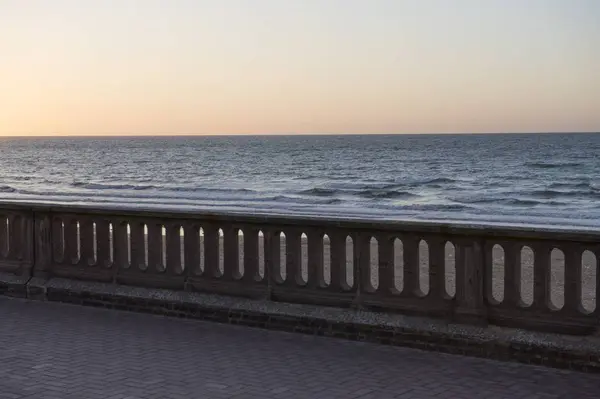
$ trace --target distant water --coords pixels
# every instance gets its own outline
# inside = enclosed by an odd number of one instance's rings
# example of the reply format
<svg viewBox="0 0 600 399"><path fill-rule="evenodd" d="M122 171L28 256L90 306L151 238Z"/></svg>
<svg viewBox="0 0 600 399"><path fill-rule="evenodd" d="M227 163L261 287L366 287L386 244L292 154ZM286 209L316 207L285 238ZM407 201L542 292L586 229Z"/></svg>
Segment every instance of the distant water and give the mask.
<svg viewBox="0 0 600 399"><path fill-rule="evenodd" d="M600 228L600 134L507 135L332 136L117 138L0 139L0 200L76 204L96 204L263 213L316 215L510 224L527 224Z"/></svg>

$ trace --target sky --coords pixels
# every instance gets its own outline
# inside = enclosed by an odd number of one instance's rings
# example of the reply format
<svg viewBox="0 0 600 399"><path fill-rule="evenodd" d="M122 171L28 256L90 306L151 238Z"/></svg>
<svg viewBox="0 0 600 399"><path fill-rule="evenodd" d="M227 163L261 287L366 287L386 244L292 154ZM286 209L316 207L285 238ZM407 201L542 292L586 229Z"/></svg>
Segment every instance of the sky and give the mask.
<svg viewBox="0 0 600 399"><path fill-rule="evenodd" d="M600 131L600 0L0 0L0 136L13 135L298 134L547 132Z"/></svg>

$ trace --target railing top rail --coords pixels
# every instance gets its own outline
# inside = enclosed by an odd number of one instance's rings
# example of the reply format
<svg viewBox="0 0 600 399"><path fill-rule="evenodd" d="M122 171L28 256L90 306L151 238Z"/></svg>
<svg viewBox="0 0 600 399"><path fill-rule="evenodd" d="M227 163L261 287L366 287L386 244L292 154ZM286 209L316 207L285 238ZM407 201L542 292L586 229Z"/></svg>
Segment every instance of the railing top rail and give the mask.
<svg viewBox="0 0 600 399"><path fill-rule="evenodd" d="M102 215L122 217L139 217L216 222L230 222L244 224L287 226L301 226L309 228L338 228L352 230L361 230L432 234L452 236L472 236L505 238L510 239L560 241L600 243L600 230L580 228L566 228L520 225L501 225L477 223L462 223L410 220L394 220L320 216L296 216L273 214L226 212L219 212L204 210L182 209L183 210L119 206L50 204L27 202L12 202L0 201L0 210L9 210L25 212L41 212L90 215Z"/></svg>

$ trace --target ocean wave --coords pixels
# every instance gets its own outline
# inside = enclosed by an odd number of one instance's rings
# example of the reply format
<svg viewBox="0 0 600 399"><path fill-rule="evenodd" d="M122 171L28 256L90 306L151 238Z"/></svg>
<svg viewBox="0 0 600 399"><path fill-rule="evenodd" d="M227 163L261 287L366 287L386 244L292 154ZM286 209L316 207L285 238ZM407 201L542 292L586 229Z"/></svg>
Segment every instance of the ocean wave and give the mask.
<svg viewBox="0 0 600 399"><path fill-rule="evenodd" d="M303 175L299 176L295 176L291 179L294 180L310 180L322 178L322 176L316 175Z"/></svg>
<svg viewBox="0 0 600 399"><path fill-rule="evenodd" d="M546 169L561 168L569 168L585 166L581 163L575 162L546 162L540 161L538 162L525 162L523 166L534 168Z"/></svg>
<svg viewBox="0 0 600 399"><path fill-rule="evenodd" d="M506 200L502 198L502 199L490 197L480 197L474 196L476 197L462 197L458 198L452 197L451 200L462 204L472 204L476 205L481 204L488 204L499 203Z"/></svg>
<svg viewBox="0 0 600 399"><path fill-rule="evenodd" d="M359 181L339 181L335 182L328 183L326 189L338 190L341 192L353 192L364 190L384 190L395 189L400 188L406 185L402 183L396 183L384 182L380 183Z"/></svg>
<svg viewBox="0 0 600 399"><path fill-rule="evenodd" d="M121 184L112 184L92 183L78 182L74 182L70 185L76 188L80 188L88 190L145 190L156 189L157 187L153 185L143 185Z"/></svg>
<svg viewBox="0 0 600 399"><path fill-rule="evenodd" d="M459 204L412 204L414 205L409 205L398 207L401 209L415 211L463 211L471 208L467 205Z"/></svg>
<svg viewBox="0 0 600 399"><path fill-rule="evenodd" d="M285 203L294 203L312 205L329 205L338 204L342 202L340 199L335 198L318 200L316 199L308 200L301 198L296 198L283 195L277 195L279 196L264 198L265 201L269 201Z"/></svg>
<svg viewBox="0 0 600 399"><path fill-rule="evenodd" d="M45 178L41 180L41 183L44 184L56 186L57 185L62 185L60 184L64 183L59 180L56 180L48 178Z"/></svg>
<svg viewBox="0 0 600 399"><path fill-rule="evenodd" d="M405 191L397 191L391 190L393 191L383 190L363 190L358 193L358 195L365 198L376 199L411 199L420 197L421 196Z"/></svg>
<svg viewBox="0 0 600 399"><path fill-rule="evenodd" d="M463 204L478 205L499 205L513 207L520 207L544 205L549 206L563 206L567 203L559 201L549 201L527 198L509 198L487 197L456 198L452 198L452 200Z"/></svg>
<svg viewBox="0 0 600 399"><path fill-rule="evenodd" d="M95 183L75 182L70 185L75 188L93 191L94 190L100 191L107 190L141 191L154 190L161 192L204 193L254 193L255 191L243 188L219 188L174 186L160 186L144 184L115 184Z"/></svg>
<svg viewBox="0 0 600 399"><path fill-rule="evenodd" d="M33 177L32 176L16 175L4 175L3 178L15 181L29 181L33 179Z"/></svg>
<svg viewBox="0 0 600 399"><path fill-rule="evenodd" d="M305 190L298 192L298 194L303 195L323 196L325 197L329 196L333 196L339 193L339 190L324 188L315 187L315 188Z"/></svg>
<svg viewBox="0 0 600 399"><path fill-rule="evenodd" d="M529 199L511 198L513 199L508 199L501 202L501 203L505 205L518 206L528 206L549 205L556 205L560 203L558 202L548 202Z"/></svg>
<svg viewBox="0 0 600 399"><path fill-rule="evenodd" d="M8 186L4 185L0 185L0 193L13 193L17 191L15 188Z"/></svg>
<svg viewBox="0 0 600 399"><path fill-rule="evenodd" d="M91 198L111 198L123 200L148 200L167 201L171 200L178 201L182 200L189 201L237 201L249 199L252 200L252 196L244 198L226 193L223 194L207 192L203 193L196 192L192 193L180 193L175 196L173 192L169 192L150 190L75 190L71 191L67 190L55 191L50 193L44 189L32 189L34 190L20 189L17 194L28 196L46 198L69 198L67 197L88 199ZM265 200L264 196L255 198L260 201Z"/></svg>
<svg viewBox="0 0 600 399"><path fill-rule="evenodd" d="M594 189L594 187L588 182L555 182L557 183L553 183L548 186L549 189L558 189L562 188L571 189Z"/></svg>
<svg viewBox="0 0 600 399"><path fill-rule="evenodd" d="M164 187L156 187L160 191L184 192L195 193L203 192L224 193L255 193L256 191L250 189L242 188L218 188L196 187L184 187L180 186L176 187L162 186Z"/></svg>
<svg viewBox="0 0 600 399"><path fill-rule="evenodd" d="M548 189L544 190L536 190L529 193L531 196L539 198L547 199L551 199L561 197L575 197L581 195L581 191L560 191Z"/></svg>
<svg viewBox="0 0 600 399"><path fill-rule="evenodd" d="M329 191L336 194L359 194L365 191L393 191L405 189L412 189L425 186L430 187L445 187L450 184L462 182L459 180L448 178L434 178L430 179L425 179L401 181L389 182L391 181L375 182L356 181L334 182L330 183L323 187L315 187L304 192L306 194L312 194Z"/></svg>
<svg viewBox="0 0 600 399"><path fill-rule="evenodd" d="M520 207L527 206L534 206L546 203L546 202L532 199L508 198L489 198L483 197L485 198L461 199L457 199L458 202L476 205L504 205Z"/></svg>
<svg viewBox="0 0 600 399"><path fill-rule="evenodd" d="M310 199L281 195L241 197L239 196L217 196L213 195L195 196L183 196L161 195L154 192L147 193L141 192L134 194L130 192L107 191L97 192L56 192L49 194L43 191L29 190L19 190L15 198L26 196L30 198L61 202L79 202L79 201L104 203L105 202L116 202L165 203L198 205L215 204L231 205L232 204L246 205L257 204L284 204L296 206L309 206L332 205L343 203L340 199L334 198L314 198Z"/></svg>
<svg viewBox="0 0 600 399"><path fill-rule="evenodd" d="M367 178L363 178L362 181L369 183L381 183L383 182L385 184L392 183L396 183L396 179L391 178L387 179L383 179Z"/></svg>
<svg viewBox="0 0 600 399"><path fill-rule="evenodd" d="M389 182L384 184L382 188L391 189L406 187L432 186L451 184L460 182L461 181L452 178L444 177L436 177L434 178L417 179L399 180L394 180L393 183Z"/></svg>
<svg viewBox="0 0 600 399"><path fill-rule="evenodd" d="M456 180L451 178L441 177L437 177L439 178L435 178L418 181L413 184L420 185L443 184L449 184L459 182Z"/></svg>
<svg viewBox="0 0 600 399"><path fill-rule="evenodd" d="M298 192L297 194L318 197L333 197L337 195L346 195L355 196L372 199L406 199L419 198L419 195L403 190L397 190L403 185L395 184L349 184L342 188L338 184L336 188L316 187Z"/></svg>
<svg viewBox="0 0 600 399"><path fill-rule="evenodd" d="M545 190L539 190L533 191L529 193L533 197L545 199L568 198L600 198L600 193L592 189L582 190L559 191L555 190L547 189Z"/></svg>

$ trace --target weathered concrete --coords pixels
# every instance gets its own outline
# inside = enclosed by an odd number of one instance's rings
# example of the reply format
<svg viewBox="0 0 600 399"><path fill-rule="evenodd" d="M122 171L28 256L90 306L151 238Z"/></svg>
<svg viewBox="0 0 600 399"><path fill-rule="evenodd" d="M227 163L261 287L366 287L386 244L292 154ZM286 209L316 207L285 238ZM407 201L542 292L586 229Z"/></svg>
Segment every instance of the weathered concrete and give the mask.
<svg viewBox="0 0 600 399"><path fill-rule="evenodd" d="M23 399L126 399L190 398L273 399L391 398L404 399L508 399L597 398L600 387L600 376L552 369L348 341L208 323L42 302L0 298L0 313L4 319L0 326L0 359L0 398Z"/></svg>

